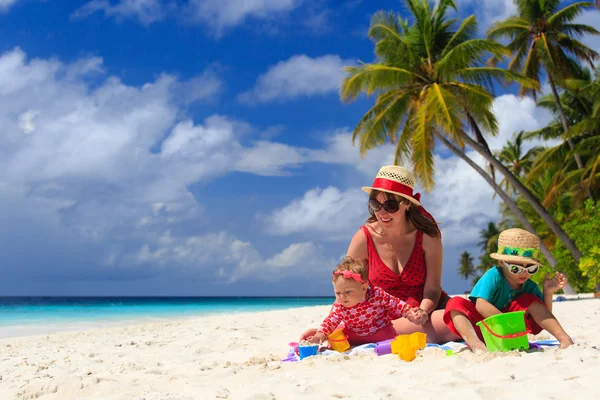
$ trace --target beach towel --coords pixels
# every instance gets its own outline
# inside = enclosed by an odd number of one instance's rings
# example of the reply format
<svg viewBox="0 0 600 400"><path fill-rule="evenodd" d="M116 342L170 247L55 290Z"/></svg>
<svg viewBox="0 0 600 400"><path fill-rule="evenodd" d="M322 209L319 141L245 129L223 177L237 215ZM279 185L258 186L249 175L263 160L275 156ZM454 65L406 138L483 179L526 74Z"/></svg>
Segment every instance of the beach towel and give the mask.
<svg viewBox="0 0 600 400"><path fill-rule="evenodd" d="M370 343L368 344L360 345L352 348L343 353L328 349L325 349L319 352L319 356L330 356L344 354L352 356L353 355L357 355L361 353L374 353L377 347L377 343ZM457 353L466 348L467 346L465 342L459 342L451 341L443 344L438 344L428 343L427 347L439 348L445 351L452 351L450 354ZM548 340L542 340L530 341L530 349L540 349L551 348L559 345L558 341L554 339L550 339ZM294 347L290 346L287 355L282 361L285 362L294 362L299 361L299 358L295 351Z"/></svg>

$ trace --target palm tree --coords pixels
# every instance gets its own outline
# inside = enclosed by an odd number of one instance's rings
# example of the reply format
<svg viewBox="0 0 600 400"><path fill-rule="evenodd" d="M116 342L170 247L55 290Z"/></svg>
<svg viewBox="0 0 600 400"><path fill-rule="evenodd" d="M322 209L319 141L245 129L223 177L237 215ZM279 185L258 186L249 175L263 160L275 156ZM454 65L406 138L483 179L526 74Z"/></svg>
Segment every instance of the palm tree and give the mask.
<svg viewBox="0 0 600 400"><path fill-rule="evenodd" d="M497 252L498 248L497 242L500 230L495 223L490 221L486 227L486 228L480 230L480 237L482 240L477 244L481 247L482 253L479 259L479 264L477 268L480 272L482 274L493 266L497 262L489 256L492 253Z"/></svg>
<svg viewBox="0 0 600 400"><path fill-rule="evenodd" d="M501 198L506 206L519 221L524 229L535 234L537 231L525 213L509 195L498 186L492 177L481 167L466 155L465 152L458 148L443 136L436 132L436 138L448 148L456 155L472 167L494 190ZM491 228L488 224L488 229L492 232L487 240L489 247L487 248L488 252L480 257L480 264L477 268L483 272L490 268L494 263L488 254L497 251L497 236L499 232L497 227ZM540 246L541 251L553 270L558 264L557 260L547 246L542 242Z"/></svg>
<svg viewBox="0 0 600 400"><path fill-rule="evenodd" d="M528 177L529 182L537 181L550 168L554 168L552 191L545 194L543 204L548 206L548 199L553 201L558 199L557 193L572 192L576 204L582 204L585 197L595 198L595 192L599 189L595 186L599 181L598 176L600 161L600 155L596 150L600 144L600 118L594 117L595 101L600 108L600 78L592 82L590 72L585 69L581 79L565 80L565 89L560 97L560 102L563 106L567 118L572 124L569 134L575 143L575 147L572 151L568 145L562 144L545 150L539 154ZM545 96L538 101L538 105L549 110L556 115L556 119L547 126L536 131L526 133L524 137L529 138L557 139L562 136L561 124L556 105L552 96ZM573 152L578 152L585 168L580 169L571 161Z"/></svg>
<svg viewBox="0 0 600 400"><path fill-rule="evenodd" d="M524 131L521 131L515 136L514 141L508 141L497 154L497 158L516 176L521 178L528 172L532 165L536 155L544 149L538 145L530 149L525 153L523 149ZM506 192L515 192L515 188L511 186L507 179L505 177L500 183L500 184Z"/></svg>
<svg viewBox="0 0 600 400"><path fill-rule="evenodd" d="M480 230L480 234L481 240L478 244L481 248L483 252L487 253L491 253L496 252L498 248L497 241L500 233L500 229L498 227L494 222L490 221L486 227L486 228Z"/></svg>
<svg viewBox="0 0 600 400"><path fill-rule="evenodd" d="M460 256L459 263L459 267L458 271L461 276L465 279L467 279L472 276L475 276L476 271L473 264L473 258L468 251L464 251Z"/></svg>
<svg viewBox="0 0 600 400"><path fill-rule="evenodd" d="M593 27L572 22L586 9L595 6L590 2L578 2L558 9L560 0L514 0L518 10L518 15L496 23L488 30L488 38L493 39L509 38L510 42L507 47L511 50L513 56L507 67L512 71L520 71L526 76L539 82L541 71L545 72L554 98L568 144L573 151L575 146L568 134L569 126L565 113L562 107L556 85L564 80L573 76L577 69L575 60L586 61L593 67L593 61L598 58L599 54L576 39L584 35L599 35L600 33ZM520 95L530 93L535 97L537 89L521 86ZM585 168L578 153L574 151L573 155L579 169ZM588 190L589 197L592 197Z"/></svg>
<svg viewBox="0 0 600 400"><path fill-rule="evenodd" d="M506 53L505 47L491 40L472 38L477 30L477 23L474 16L467 17L454 31L456 20L447 20L446 13L449 8L457 8L452 0L440 0L435 8L425 0L405 0L414 18L412 25L392 13L378 12L372 18L369 35L375 42L376 62L345 69L349 73L342 82L341 99L347 101L354 100L361 93L376 95L376 102L354 129L353 142L358 138L361 154L388 141L396 144L395 163L410 157L416 175L428 190L432 188L434 167L433 149L436 138L453 150L463 150L465 144L473 148L505 176L532 205L536 211L578 261L582 255L572 240L530 191L499 161L495 158L485 143L480 127L494 135L498 130L496 118L491 110L493 97L489 89L493 80L515 81L526 87L536 88L539 84L517 73L499 68L482 66L486 55L490 53L499 56ZM472 129L478 141L467 135L467 126Z"/></svg>

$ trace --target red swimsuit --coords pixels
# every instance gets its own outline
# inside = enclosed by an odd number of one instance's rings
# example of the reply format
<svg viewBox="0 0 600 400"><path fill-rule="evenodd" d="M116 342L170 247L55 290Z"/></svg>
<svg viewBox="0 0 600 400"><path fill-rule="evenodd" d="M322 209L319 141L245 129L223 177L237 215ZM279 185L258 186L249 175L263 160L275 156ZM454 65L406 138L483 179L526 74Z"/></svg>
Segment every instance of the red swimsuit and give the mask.
<svg viewBox="0 0 600 400"><path fill-rule="evenodd" d="M366 237L368 249L369 281L371 285L380 287L388 293L402 300L406 301L413 306L418 307L422 300L426 275L425 257L422 245L423 233L417 229L415 243L408 261L399 275L393 272L381 259L375 247L370 231L365 225L361 227ZM442 291L440 302L447 294ZM414 302L408 299L413 298Z"/></svg>

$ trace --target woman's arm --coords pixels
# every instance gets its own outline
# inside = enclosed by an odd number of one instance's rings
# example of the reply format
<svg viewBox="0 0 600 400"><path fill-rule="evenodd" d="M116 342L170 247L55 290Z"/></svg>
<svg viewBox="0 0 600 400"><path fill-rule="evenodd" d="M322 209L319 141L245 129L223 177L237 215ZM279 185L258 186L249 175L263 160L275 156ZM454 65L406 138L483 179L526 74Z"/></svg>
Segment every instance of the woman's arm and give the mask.
<svg viewBox="0 0 600 400"><path fill-rule="evenodd" d="M426 280L424 286L423 299L419 307L429 314L437 308L441 293L441 288L443 251L441 238L435 238L425 234L424 233L422 242L425 255L426 273Z"/></svg>
<svg viewBox="0 0 600 400"><path fill-rule="evenodd" d="M368 261L368 253L367 240L365 234L361 228L354 234L347 251L347 256L360 260L364 261Z"/></svg>

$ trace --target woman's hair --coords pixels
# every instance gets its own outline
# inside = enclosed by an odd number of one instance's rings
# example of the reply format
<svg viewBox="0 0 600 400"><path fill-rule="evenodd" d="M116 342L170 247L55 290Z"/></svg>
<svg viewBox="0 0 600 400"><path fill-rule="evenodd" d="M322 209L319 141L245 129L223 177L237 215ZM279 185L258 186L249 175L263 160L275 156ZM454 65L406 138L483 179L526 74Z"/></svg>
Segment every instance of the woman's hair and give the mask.
<svg viewBox="0 0 600 400"><path fill-rule="evenodd" d="M342 276L334 273L337 271L349 271L360 275L364 282L368 282L368 268L366 264L362 261L358 259L346 256L337 266L332 275L332 279L335 283L335 281Z"/></svg>
<svg viewBox="0 0 600 400"><path fill-rule="evenodd" d="M387 192L383 192L373 189L369 194L370 199L375 199L382 192L387 200L395 200L403 203L407 202L412 205L406 210L406 217L418 230L432 237L440 238L441 234L437 223L424 216L416 206L403 197ZM372 223L377 221L374 210L369 206L368 208L370 216L365 222Z"/></svg>

